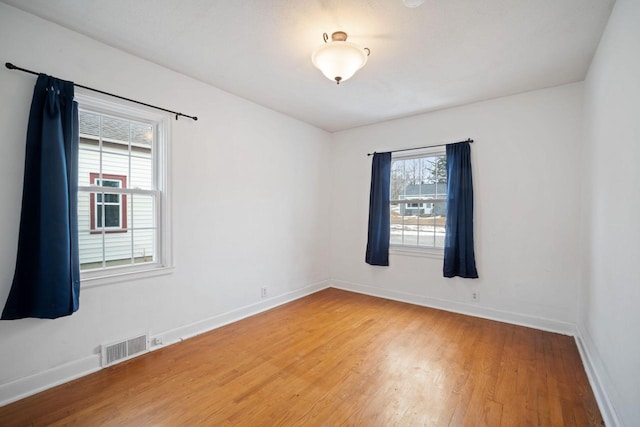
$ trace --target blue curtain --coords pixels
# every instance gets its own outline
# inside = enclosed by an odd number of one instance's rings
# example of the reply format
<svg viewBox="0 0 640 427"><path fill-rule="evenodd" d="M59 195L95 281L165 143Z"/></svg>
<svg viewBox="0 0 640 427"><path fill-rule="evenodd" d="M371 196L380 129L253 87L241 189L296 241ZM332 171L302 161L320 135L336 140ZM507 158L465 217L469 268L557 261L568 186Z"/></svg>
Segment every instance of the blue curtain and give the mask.
<svg viewBox="0 0 640 427"><path fill-rule="evenodd" d="M467 141L460 143L446 145L447 165L447 209L443 275L447 277L459 276L465 278L478 278L475 261L473 230L473 189L471 163L470 145Z"/></svg>
<svg viewBox="0 0 640 427"><path fill-rule="evenodd" d="M56 318L72 314L79 307L79 268L77 218L78 153L79 137L77 104L74 100L74 86L72 82L63 81L41 74L37 80L33 96L27 132L25 170L16 268L11 289L2 314L2 319L37 318Z"/></svg>
<svg viewBox="0 0 640 427"><path fill-rule="evenodd" d="M390 236L390 182L391 152L385 153L374 153L372 165L372 169L369 210L368 239L366 253L366 263L373 265L385 266L389 265L388 257Z"/></svg>

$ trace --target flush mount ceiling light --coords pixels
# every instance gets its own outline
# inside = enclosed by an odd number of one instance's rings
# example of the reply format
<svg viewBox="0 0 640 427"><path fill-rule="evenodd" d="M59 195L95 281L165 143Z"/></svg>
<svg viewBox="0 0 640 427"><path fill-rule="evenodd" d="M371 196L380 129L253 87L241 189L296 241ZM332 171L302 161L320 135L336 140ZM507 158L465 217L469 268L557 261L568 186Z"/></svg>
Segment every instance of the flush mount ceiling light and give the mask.
<svg viewBox="0 0 640 427"><path fill-rule="evenodd" d="M323 34L324 44L315 50L312 56L312 62L328 79L336 81L337 84L348 79L354 75L356 71L363 67L366 63L371 51L367 48L363 48L353 43L347 41L347 33L338 30L331 35L331 42L328 42L328 37L326 33Z"/></svg>

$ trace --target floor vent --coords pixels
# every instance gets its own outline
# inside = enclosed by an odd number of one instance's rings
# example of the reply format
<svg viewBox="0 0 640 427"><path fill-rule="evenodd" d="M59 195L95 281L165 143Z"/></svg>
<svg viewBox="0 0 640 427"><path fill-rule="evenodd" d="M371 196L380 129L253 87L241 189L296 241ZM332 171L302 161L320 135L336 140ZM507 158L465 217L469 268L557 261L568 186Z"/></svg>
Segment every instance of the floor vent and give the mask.
<svg viewBox="0 0 640 427"><path fill-rule="evenodd" d="M135 356L148 351L149 349L149 338L148 334L147 334L107 345L102 345L101 350L102 355L101 359L103 368L129 359Z"/></svg>

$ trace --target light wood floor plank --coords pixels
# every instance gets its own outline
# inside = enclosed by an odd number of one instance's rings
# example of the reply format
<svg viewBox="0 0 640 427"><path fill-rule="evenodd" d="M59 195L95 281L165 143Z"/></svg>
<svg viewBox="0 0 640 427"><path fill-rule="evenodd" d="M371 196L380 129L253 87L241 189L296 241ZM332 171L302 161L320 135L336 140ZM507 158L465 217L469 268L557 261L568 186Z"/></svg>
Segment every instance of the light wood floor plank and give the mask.
<svg viewBox="0 0 640 427"><path fill-rule="evenodd" d="M269 311L145 355L0 408L0 426L74 425L79 426L171 426L194 425L236 426L529 426L601 426L601 417L572 337L337 290L328 289Z"/></svg>

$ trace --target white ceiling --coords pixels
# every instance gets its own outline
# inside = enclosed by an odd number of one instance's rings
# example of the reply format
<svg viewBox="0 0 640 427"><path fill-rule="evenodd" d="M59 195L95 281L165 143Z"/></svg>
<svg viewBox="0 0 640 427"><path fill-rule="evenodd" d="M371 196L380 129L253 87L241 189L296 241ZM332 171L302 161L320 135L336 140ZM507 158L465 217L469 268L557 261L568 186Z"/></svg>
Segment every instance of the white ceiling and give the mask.
<svg viewBox="0 0 640 427"><path fill-rule="evenodd" d="M406 8L401 0L9 0L2 0L6 3L128 52L329 131L336 131L433 110L583 80L615 0L427 0L418 8ZM322 42L322 34L338 30L348 32L350 41L372 49L368 64L351 79L338 85L328 80L311 64L310 55Z"/></svg>

